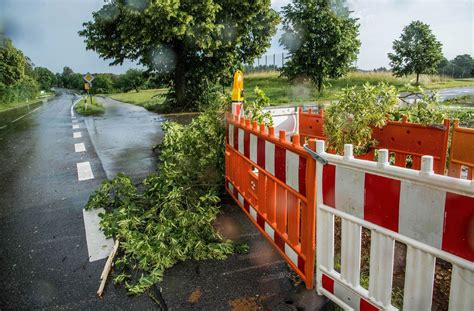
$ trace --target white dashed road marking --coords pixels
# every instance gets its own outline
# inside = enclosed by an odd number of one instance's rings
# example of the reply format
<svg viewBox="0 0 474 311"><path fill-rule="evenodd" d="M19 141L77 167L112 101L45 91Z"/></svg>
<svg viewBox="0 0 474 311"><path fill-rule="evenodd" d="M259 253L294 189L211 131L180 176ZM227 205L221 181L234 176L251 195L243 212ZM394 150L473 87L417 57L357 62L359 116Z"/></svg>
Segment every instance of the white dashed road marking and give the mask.
<svg viewBox="0 0 474 311"><path fill-rule="evenodd" d="M77 124L75 124L71 126L73 127L71 128L75 129L79 129L79 125Z"/></svg>
<svg viewBox="0 0 474 311"><path fill-rule="evenodd" d="M86 150L84 143L77 143L73 146L75 146L75 152L85 152Z"/></svg>
<svg viewBox="0 0 474 311"><path fill-rule="evenodd" d="M113 238L107 239L104 234L100 229L99 222L100 222L100 218L98 214L105 211L102 209L95 209L91 210L83 210L83 214L86 236L87 245L89 257L89 261L91 262L105 258L109 255L113 247L114 243Z"/></svg>
<svg viewBox="0 0 474 311"><path fill-rule="evenodd" d="M87 180L95 178L94 177L90 164L90 162L86 161L88 162L83 162L77 163L78 180L80 181Z"/></svg>
<svg viewBox="0 0 474 311"><path fill-rule="evenodd" d="M73 138L81 138L82 137L82 133L80 132L74 132L73 134Z"/></svg>

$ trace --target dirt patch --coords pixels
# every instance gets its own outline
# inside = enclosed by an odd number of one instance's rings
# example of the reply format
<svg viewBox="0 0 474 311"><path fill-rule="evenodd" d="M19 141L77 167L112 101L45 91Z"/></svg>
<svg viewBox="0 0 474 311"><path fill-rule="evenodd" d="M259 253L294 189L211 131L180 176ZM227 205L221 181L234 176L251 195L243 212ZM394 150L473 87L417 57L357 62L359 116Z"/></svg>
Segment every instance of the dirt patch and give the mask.
<svg viewBox="0 0 474 311"><path fill-rule="evenodd" d="M238 298L231 300L227 301L232 311L247 311L261 310L263 309L262 300L263 299L264 301L264 297L241 297L243 298Z"/></svg>
<svg viewBox="0 0 474 311"><path fill-rule="evenodd" d="M196 288L190 295L188 298L188 302L192 304L198 302L202 295L200 288Z"/></svg>

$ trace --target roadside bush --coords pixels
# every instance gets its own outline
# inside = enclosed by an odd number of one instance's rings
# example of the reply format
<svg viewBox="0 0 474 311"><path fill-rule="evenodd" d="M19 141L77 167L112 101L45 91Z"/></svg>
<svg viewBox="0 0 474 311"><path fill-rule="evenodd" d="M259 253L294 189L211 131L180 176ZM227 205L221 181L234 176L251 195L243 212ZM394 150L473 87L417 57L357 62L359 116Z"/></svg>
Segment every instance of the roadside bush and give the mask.
<svg viewBox="0 0 474 311"><path fill-rule="evenodd" d="M395 87L380 82L377 86L367 83L360 87L354 87L343 89L343 93L339 97L339 102L332 105L326 109L324 119L324 131L327 138L328 136L328 145L335 149L337 153L342 153L344 148L344 144L354 144L354 154L361 154L367 152L370 146L374 145L376 142L371 139L372 131L373 126L381 127L386 125L387 115L394 111L397 101L397 91Z"/></svg>

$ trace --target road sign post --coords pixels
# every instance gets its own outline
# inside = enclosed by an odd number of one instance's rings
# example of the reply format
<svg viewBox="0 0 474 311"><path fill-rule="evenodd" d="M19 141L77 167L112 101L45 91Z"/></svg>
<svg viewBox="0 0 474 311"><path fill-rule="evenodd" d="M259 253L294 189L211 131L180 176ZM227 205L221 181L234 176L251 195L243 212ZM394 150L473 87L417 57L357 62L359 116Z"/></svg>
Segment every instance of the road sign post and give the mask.
<svg viewBox="0 0 474 311"><path fill-rule="evenodd" d="M92 74L88 73L84 75L83 78L86 83L84 85L85 90L87 90L87 94L90 98L90 103L92 106L92 95L90 91L90 90L92 87L92 81L94 80L94 76ZM87 110L87 100L86 98L85 105L85 110Z"/></svg>

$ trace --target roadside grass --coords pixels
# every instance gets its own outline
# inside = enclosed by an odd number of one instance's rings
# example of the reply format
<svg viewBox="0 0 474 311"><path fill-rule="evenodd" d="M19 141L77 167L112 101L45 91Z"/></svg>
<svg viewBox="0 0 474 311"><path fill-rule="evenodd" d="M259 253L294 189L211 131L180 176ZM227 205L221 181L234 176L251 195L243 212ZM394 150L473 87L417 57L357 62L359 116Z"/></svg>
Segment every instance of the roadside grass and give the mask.
<svg viewBox="0 0 474 311"><path fill-rule="evenodd" d="M341 92L343 88L354 86L360 86L367 82L374 84L384 82L396 86L400 92L406 91L406 84L415 82L415 76L401 77L395 77L389 72L352 72L342 78L328 81L324 89L322 94L318 94L317 88L308 82L295 82L291 83L284 77L280 77L279 71L270 71L268 72L256 72L245 75L244 80L245 98L250 101L255 100L254 90L257 86L264 91L269 98L272 106L287 105L299 105L307 103L311 103L326 104L335 99ZM162 104L166 96L167 89L152 89L105 95L113 99L124 102L141 106L151 111L158 112L162 111ZM420 81L423 88L430 89L449 88L467 86L474 86L474 79L454 79L432 75L422 75ZM231 87L228 85L227 90L231 93Z"/></svg>
<svg viewBox="0 0 474 311"><path fill-rule="evenodd" d="M329 80L325 86L322 94L318 94L317 89L309 82L290 83L285 77L280 77L279 71L270 71L266 72L250 73L244 77L244 87L246 100L254 100L255 98L253 91L256 86L263 90L269 98L272 106L302 104L310 102L314 102L323 104L335 99L343 88L354 86L360 86L367 82L374 84L381 82L387 83L396 87L402 92L406 90L406 84L415 82L415 76L401 77L395 77L389 72L352 72L342 78L335 80ZM423 75L420 80L422 87L429 89L449 88L474 85L474 79L453 79L432 75Z"/></svg>
<svg viewBox="0 0 474 311"><path fill-rule="evenodd" d="M8 103L1 103L0 101L0 112L8 110L38 103L46 99L48 99L54 96L56 94L52 92L49 92L42 95L41 95L34 99L29 100L19 101Z"/></svg>
<svg viewBox="0 0 474 311"><path fill-rule="evenodd" d="M150 89L148 90L132 91L125 93L120 93L105 95L106 96L119 101L141 106L151 111L159 111L167 93L167 89Z"/></svg>
<svg viewBox="0 0 474 311"><path fill-rule="evenodd" d="M472 95L467 95L453 98L446 100L442 102L443 105L452 106L457 106L474 107L474 94L470 94Z"/></svg>
<svg viewBox="0 0 474 311"><path fill-rule="evenodd" d="M99 103L97 102L95 97L92 97L92 104L91 106L90 99L91 98L86 97L82 99L81 99L79 103L75 105L75 111L80 114L84 116L98 115L103 114L105 110L103 106ZM87 109L86 111L85 98L87 101Z"/></svg>

